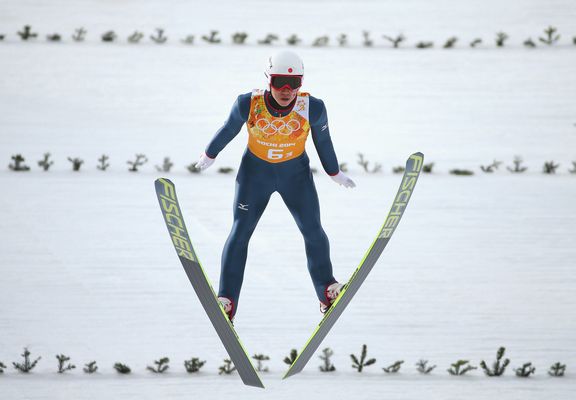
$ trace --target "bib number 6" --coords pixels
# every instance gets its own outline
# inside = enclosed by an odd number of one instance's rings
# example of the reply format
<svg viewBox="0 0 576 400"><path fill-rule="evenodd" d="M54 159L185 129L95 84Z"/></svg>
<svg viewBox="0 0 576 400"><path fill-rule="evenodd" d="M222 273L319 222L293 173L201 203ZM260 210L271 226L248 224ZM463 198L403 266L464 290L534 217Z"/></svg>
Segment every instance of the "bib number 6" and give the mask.
<svg viewBox="0 0 576 400"><path fill-rule="evenodd" d="M269 149L267 155L268 159L276 160L281 159L284 157L282 149Z"/></svg>

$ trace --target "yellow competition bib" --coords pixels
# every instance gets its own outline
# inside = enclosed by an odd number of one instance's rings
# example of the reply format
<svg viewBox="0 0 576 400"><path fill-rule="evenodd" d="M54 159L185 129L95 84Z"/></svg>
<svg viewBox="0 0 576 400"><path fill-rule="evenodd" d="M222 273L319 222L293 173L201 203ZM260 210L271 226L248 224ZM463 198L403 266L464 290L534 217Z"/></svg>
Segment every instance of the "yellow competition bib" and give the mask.
<svg viewBox="0 0 576 400"><path fill-rule="evenodd" d="M293 109L286 117L273 117L266 108L263 90L254 90L251 99L250 114L247 122L248 136L248 146L251 152L261 159L273 163L283 162L298 157L304 152L306 140L310 131L309 116L309 93L299 93Z"/></svg>

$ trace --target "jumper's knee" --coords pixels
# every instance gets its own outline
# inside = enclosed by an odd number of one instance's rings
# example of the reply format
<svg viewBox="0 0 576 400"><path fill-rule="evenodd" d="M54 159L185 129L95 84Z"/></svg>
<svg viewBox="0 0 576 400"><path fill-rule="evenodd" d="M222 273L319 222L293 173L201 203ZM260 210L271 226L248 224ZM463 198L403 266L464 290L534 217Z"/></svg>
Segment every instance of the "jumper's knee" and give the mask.
<svg viewBox="0 0 576 400"><path fill-rule="evenodd" d="M315 227L311 229L303 229L302 232L304 236L305 241L308 242L315 243L313 242L327 241L327 236L322 227L318 226Z"/></svg>

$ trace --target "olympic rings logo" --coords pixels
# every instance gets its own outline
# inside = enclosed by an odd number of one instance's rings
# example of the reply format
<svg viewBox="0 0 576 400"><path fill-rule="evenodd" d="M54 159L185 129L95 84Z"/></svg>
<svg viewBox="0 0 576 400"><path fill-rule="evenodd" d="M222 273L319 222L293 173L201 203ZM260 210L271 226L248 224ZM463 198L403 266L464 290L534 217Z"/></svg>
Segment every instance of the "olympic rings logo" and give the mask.
<svg viewBox="0 0 576 400"><path fill-rule="evenodd" d="M288 136L295 132L299 131L301 128L301 123L295 119L290 119L287 123L283 120L279 119L275 119L271 121L265 118L261 118L256 121L255 127L262 132L268 137L278 134L285 136Z"/></svg>

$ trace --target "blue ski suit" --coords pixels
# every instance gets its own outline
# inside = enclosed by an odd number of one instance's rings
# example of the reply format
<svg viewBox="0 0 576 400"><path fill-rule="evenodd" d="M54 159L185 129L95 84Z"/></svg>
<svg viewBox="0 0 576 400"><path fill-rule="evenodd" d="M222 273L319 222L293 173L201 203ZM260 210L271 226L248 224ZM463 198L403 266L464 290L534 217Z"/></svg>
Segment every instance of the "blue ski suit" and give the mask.
<svg viewBox="0 0 576 400"><path fill-rule="evenodd" d="M326 287L336 281L333 274L329 251L329 241L321 225L319 201L309 164L309 159L302 145L301 154L296 155L291 152L283 151L292 157L285 161L277 159L274 155L282 150L264 148L264 153L270 150L273 160L268 160L258 154L258 146L263 147L261 140L254 144L250 142L244 154L237 175L233 210L234 220L232 228L222 253L220 282L218 295L231 299L233 303L233 315L236 312L246 263L249 240L273 193L278 192L287 206L304 238L309 272L317 295L321 302L328 303L325 292ZM214 159L239 132L244 124L248 122L249 136L253 116L266 115L268 119L263 123L256 120L261 126L275 129L270 135L278 132L272 125L281 126L280 118L295 115L294 110L300 95L286 108L281 108L274 100L268 91L259 91L260 104L255 99L255 92L239 95L224 125L218 130L204 152L210 157ZM329 132L326 109L322 101L305 93L307 100L309 129L325 172L332 176L339 172L339 165L333 147ZM299 119L303 125L307 122L303 119ZM261 137L271 137L266 133ZM293 120L289 120L294 124L299 125Z"/></svg>

